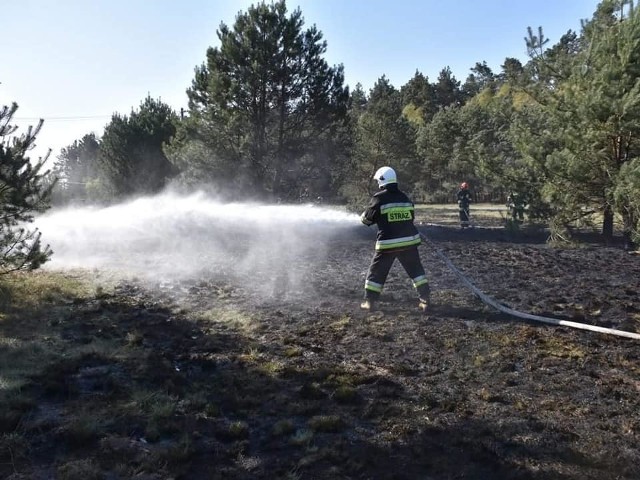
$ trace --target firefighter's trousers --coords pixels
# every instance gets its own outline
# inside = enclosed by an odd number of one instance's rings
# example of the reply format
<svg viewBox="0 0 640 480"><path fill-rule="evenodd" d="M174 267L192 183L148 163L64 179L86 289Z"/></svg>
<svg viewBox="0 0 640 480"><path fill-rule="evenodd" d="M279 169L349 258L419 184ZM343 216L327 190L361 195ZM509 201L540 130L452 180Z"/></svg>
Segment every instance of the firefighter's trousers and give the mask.
<svg viewBox="0 0 640 480"><path fill-rule="evenodd" d="M459 211L460 224L463 228L469 225L469 206L464 207L460 206Z"/></svg>
<svg viewBox="0 0 640 480"><path fill-rule="evenodd" d="M379 298L382 291L389 272L395 259L397 258L411 279L420 299L428 303L430 290L428 282L419 255L418 247L414 246L403 250L388 252L376 251L371 263L365 283L365 299L376 300Z"/></svg>

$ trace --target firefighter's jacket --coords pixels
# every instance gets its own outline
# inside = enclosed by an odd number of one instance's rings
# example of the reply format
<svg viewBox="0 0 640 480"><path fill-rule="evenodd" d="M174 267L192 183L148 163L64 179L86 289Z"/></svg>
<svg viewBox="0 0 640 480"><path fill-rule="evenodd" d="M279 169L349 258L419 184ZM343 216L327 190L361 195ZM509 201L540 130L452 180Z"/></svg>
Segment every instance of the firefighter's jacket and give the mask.
<svg viewBox="0 0 640 480"><path fill-rule="evenodd" d="M457 195L458 204L461 209L468 209L471 202L471 196L469 191L465 189L462 189L458 190Z"/></svg>
<svg viewBox="0 0 640 480"><path fill-rule="evenodd" d="M398 189L397 183L387 184L381 191L373 195L369 207L361 214L361 220L366 226L377 224L378 228L377 239L375 247L376 251L383 251L388 252L400 250L410 247L420 245L421 241L420 235L414 224L414 204L403 192Z"/></svg>

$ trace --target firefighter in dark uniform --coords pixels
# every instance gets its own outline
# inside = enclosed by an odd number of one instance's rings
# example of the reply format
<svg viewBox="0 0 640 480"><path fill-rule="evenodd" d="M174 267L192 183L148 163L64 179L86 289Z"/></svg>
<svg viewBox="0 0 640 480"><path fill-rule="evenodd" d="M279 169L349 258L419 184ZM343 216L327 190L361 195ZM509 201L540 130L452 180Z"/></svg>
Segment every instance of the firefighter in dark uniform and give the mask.
<svg viewBox="0 0 640 480"><path fill-rule="evenodd" d="M421 236L414 224L414 204L398 187L396 173L391 167L382 167L375 173L374 178L378 183L380 191L373 195L369 207L361 214L361 222L368 226L377 224L378 230L374 256L371 263L365 283L365 298L360 308L367 310L372 310L380 296L386 279L394 260L398 259L411 279L419 298L418 308L425 313L428 306L430 289L426 275L420 259L418 248L421 242Z"/></svg>
<svg viewBox="0 0 640 480"><path fill-rule="evenodd" d="M459 213L460 225L462 229L469 227L470 220L469 209L471 201L471 196L467 182L463 182L460 187L456 195L459 208Z"/></svg>
<svg viewBox="0 0 640 480"><path fill-rule="evenodd" d="M523 195L516 193L511 193L507 198L507 206L513 222L521 225L524 221L524 214L526 207L527 203Z"/></svg>

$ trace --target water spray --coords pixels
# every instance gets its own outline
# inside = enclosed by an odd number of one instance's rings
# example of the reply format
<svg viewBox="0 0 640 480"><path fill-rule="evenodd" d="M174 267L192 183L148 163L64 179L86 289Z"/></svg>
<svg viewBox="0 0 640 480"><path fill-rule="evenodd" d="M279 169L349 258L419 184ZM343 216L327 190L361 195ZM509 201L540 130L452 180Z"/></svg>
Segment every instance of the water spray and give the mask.
<svg viewBox="0 0 640 480"><path fill-rule="evenodd" d="M244 276L249 281L268 292L275 272L287 267L290 281L296 281L304 266L303 258L312 251L316 257L326 253L333 238L343 235L351 236L353 230L360 227L358 216L342 210L310 204L300 205L269 205L254 203L224 203L200 192L186 196L170 193L140 198L129 202L105 207L75 207L53 210L35 220L54 253L46 268L94 268L119 271L154 280L177 280L196 277L204 273L222 275Z"/></svg>

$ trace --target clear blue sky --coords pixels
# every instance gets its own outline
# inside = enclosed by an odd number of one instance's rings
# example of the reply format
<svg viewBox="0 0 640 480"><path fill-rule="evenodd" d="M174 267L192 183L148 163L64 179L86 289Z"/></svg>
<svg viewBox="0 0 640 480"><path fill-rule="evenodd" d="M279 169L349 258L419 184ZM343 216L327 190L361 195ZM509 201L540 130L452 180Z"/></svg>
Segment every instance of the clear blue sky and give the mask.
<svg viewBox="0 0 640 480"><path fill-rule="evenodd" d="M236 14L257 2L249 0L21 0L1 2L3 47L0 51L0 104L18 103L17 123L22 129L44 117L45 123L31 157L36 158L52 147L54 159L62 148L92 131L100 135L113 112L129 113L149 94L164 101L178 111L187 104L185 90L190 86L195 66L204 63L206 48L218 45L216 31L221 22L233 25ZM347 83L353 87L359 81L367 91L384 73L398 89L418 70L434 81L442 68L449 66L458 80L464 81L475 63L485 61L496 73L507 56L527 61L524 39L529 25L536 30L540 25L553 45L569 28L579 32L581 19L591 18L599 0L287 0L289 11L300 6L307 26L316 25L329 45L325 57L329 64L344 64Z"/></svg>

